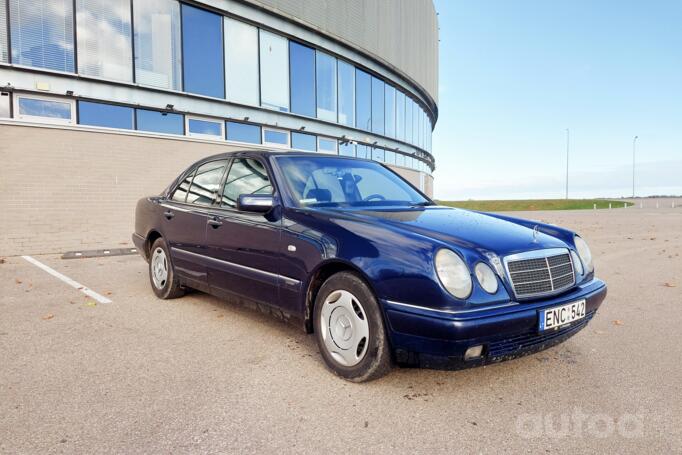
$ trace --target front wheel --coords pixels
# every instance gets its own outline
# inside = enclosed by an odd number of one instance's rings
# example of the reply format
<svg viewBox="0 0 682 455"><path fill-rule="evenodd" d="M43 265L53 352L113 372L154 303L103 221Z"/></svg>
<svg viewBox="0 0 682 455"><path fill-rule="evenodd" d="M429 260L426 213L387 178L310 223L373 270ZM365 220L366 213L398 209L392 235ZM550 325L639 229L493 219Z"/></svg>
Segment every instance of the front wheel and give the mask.
<svg viewBox="0 0 682 455"><path fill-rule="evenodd" d="M354 273L342 272L334 275L325 281L317 295L314 312L314 329L321 354L328 367L339 376L354 382L363 382L379 378L387 373L391 367L390 350L385 332L381 310L371 291L362 279Z"/></svg>
<svg viewBox="0 0 682 455"><path fill-rule="evenodd" d="M178 280L175 275L167 246L163 238L158 238L153 244L150 251L149 272L152 288L157 297L164 299L170 299L182 296L184 292Z"/></svg>

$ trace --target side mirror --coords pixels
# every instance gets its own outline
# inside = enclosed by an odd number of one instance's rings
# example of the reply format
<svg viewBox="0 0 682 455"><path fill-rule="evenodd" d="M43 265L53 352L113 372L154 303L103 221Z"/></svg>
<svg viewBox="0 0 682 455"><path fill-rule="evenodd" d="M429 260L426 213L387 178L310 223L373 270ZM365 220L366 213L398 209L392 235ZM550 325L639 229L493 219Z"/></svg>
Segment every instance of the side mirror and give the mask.
<svg viewBox="0 0 682 455"><path fill-rule="evenodd" d="M242 194L238 196L237 209L241 211L263 213L269 212L274 206L274 199L272 195L264 194Z"/></svg>

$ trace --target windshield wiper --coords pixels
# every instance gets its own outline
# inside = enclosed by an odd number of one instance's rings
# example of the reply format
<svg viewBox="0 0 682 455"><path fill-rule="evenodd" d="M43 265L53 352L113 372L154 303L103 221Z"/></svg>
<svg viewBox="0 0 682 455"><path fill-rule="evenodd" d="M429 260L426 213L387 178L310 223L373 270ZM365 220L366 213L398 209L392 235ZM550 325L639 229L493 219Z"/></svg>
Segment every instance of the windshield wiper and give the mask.
<svg viewBox="0 0 682 455"><path fill-rule="evenodd" d="M423 207L437 205L433 202L429 201L422 201L424 202L419 202L410 204L410 207Z"/></svg>

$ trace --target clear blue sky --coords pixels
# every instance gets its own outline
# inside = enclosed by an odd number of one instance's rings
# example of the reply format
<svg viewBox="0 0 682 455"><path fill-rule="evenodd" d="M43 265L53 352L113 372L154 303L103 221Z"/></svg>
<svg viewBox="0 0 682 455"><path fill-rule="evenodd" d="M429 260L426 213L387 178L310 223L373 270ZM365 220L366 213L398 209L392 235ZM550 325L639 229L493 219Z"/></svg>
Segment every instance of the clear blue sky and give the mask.
<svg viewBox="0 0 682 455"><path fill-rule="evenodd" d="M637 134L637 195L682 194L682 1L584 0L434 0L440 24L440 116L435 130L433 149L437 164L435 190L436 199L540 198L564 197L567 127L570 131L569 193L571 197L628 196L632 193L632 139Z"/></svg>

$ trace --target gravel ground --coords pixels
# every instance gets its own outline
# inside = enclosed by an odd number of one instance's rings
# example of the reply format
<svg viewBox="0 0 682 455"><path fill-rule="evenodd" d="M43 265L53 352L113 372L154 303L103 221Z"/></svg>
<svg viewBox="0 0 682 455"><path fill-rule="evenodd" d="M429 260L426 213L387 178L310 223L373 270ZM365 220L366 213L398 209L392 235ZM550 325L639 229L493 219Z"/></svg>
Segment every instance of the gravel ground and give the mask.
<svg viewBox="0 0 682 455"><path fill-rule="evenodd" d="M562 345L531 356L487 367L455 372L397 368L388 377L366 384L350 384L328 373L320 358L313 337L260 313L198 293L173 301L156 300L149 286L145 262L138 256L67 260L52 255L35 258L114 301L109 304L99 304L19 257L5 258L0 269L0 453L161 453L364 452L557 452L680 453L682 443L682 209L627 209L595 211L514 213L576 229L589 241L596 259L597 274L609 284L609 297L588 328Z"/></svg>

